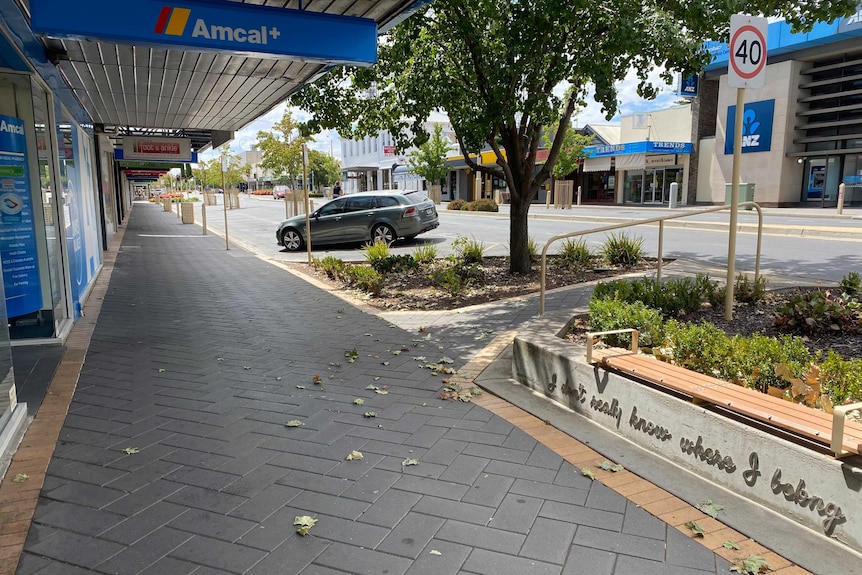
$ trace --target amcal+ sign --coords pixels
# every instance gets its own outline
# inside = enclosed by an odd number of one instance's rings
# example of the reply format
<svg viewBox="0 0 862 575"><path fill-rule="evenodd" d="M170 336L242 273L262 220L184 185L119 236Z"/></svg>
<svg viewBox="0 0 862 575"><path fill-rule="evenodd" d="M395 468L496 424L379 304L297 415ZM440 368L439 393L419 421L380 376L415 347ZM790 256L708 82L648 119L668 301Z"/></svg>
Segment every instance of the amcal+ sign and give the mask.
<svg viewBox="0 0 862 575"><path fill-rule="evenodd" d="M123 2L122 10L117 10L117 0L30 0L32 30L39 35L80 40L108 40L116 43L207 51L264 58L291 59L329 64L367 65L377 63L377 23L370 19L219 0L142 0Z"/></svg>
<svg viewBox="0 0 862 575"><path fill-rule="evenodd" d="M259 28L249 29L213 24L209 25L204 18L197 18L191 32L191 38L203 38L210 40L255 44L267 44L270 37L275 41L281 34L276 27L268 27L264 25ZM173 8L164 6L159 15L154 32L158 34L166 34L174 36L183 36L190 18L192 10L185 8Z"/></svg>

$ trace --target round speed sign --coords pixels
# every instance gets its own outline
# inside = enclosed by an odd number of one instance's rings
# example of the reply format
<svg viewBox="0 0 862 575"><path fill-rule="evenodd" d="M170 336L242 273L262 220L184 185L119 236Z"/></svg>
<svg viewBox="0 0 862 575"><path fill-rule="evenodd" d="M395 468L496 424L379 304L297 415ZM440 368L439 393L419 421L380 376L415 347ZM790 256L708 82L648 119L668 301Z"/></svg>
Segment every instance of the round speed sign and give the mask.
<svg viewBox="0 0 862 575"><path fill-rule="evenodd" d="M729 87L759 87L764 84L767 55L767 44L766 40L767 20L743 15L734 15L731 20L731 29L729 51Z"/></svg>

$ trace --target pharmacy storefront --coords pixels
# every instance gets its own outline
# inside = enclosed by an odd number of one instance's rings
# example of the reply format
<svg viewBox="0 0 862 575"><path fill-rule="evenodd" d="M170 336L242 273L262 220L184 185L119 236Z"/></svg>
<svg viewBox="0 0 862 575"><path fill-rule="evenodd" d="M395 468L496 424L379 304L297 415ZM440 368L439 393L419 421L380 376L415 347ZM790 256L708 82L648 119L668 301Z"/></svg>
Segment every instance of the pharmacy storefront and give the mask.
<svg viewBox="0 0 862 575"><path fill-rule="evenodd" d="M684 203L689 162L693 146L688 142L641 141L615 145L593 146L585 148L588 158L585 163L606 161L609 166L612 159L617 178L621 183L621 187L618 191L619 203L630 204L660 204L679 205Z"/></svg>

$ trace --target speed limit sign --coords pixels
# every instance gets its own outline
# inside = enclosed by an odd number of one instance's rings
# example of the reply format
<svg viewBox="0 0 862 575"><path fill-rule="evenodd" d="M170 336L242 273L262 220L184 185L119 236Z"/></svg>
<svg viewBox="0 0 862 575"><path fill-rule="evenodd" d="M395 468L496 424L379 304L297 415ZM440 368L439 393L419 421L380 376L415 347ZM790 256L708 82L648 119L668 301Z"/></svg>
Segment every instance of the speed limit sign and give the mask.
<svg viewBox="0 0 862 575"><path fill-rule="evenodd" d="M732 88L762 87L765 82L765 72L767 56L767 36L768 22L767 18L736 14L731 16L729 52L728 85Z"/></svg>

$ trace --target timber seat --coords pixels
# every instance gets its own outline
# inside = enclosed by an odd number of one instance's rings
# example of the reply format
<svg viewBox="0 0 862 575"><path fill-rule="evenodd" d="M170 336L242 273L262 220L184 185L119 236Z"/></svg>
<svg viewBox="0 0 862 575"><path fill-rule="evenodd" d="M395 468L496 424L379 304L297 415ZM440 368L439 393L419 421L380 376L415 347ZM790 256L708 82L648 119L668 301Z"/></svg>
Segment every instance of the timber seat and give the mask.
<svg viewBox="0 0 862 575"><path fill-rule="evenodd" d="M594 336L603 334L587 334L588 346L587 361L670 390L687 397L697 403L710 404L758 421L828 449L837 457L862 454L862 423L845 420L846 411L861 408L862 404L836 406L832 415L827 413L753 390L661 361L649 355L637 353L617 348L593 349ZM632 336L636 347L637 335Z"/></svg>

